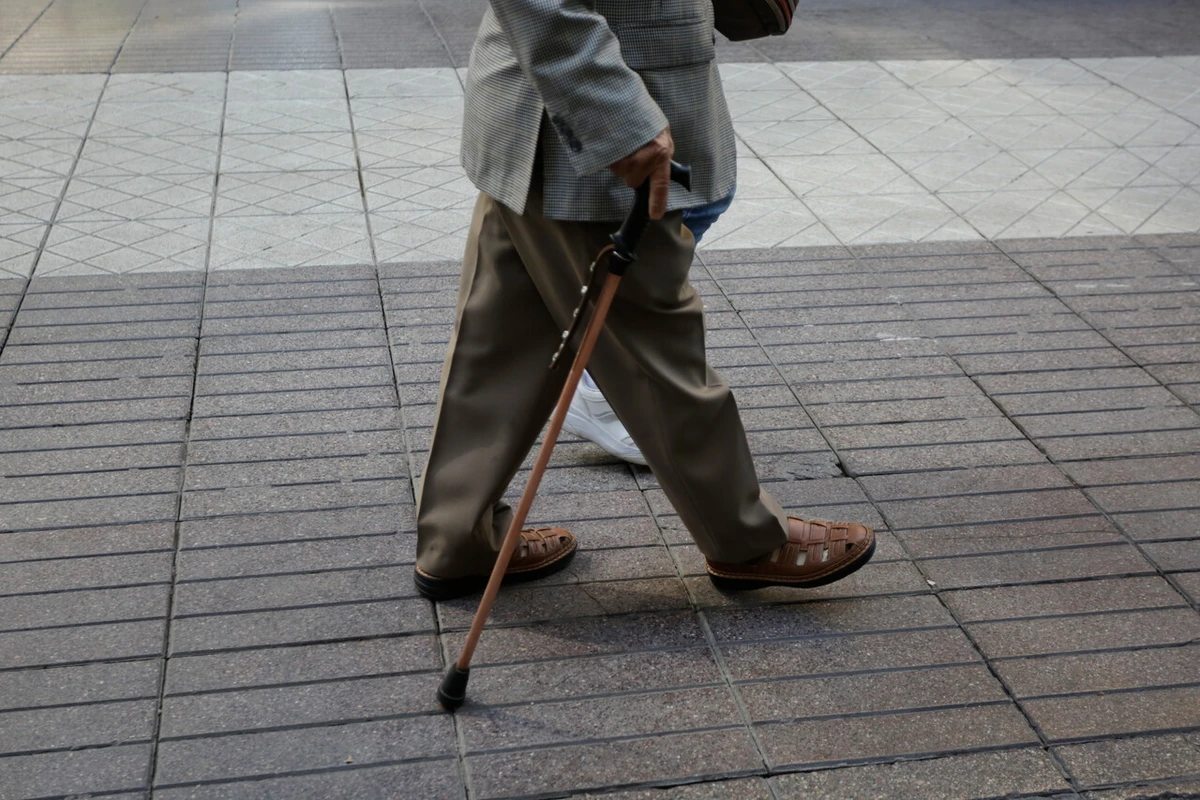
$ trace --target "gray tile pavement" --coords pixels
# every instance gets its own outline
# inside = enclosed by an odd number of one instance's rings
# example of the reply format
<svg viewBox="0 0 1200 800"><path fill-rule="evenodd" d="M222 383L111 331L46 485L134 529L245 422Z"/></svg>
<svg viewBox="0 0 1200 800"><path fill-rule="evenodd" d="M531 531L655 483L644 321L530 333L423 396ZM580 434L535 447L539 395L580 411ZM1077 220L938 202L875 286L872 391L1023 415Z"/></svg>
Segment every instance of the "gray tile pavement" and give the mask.
<svg viewBox="0 0 1200 800"><path fill-rule="evenodd" d="M723 596L706 582L700 557L648 471L618 464L584 441L563 441L532 516L575 528L584 547L570 572L505 593L479 651L472 703L452 720L436 710L431 691L470 623L471 600L431 606L412 590L413 492L426 456L438 371L453 312L453 263L10 280L11 328L0 358L2 384L0 686L5 797L135 792L164 796L565 796L579 791L682 784L678 797L810 796L947 797L1128 797L1195 790L1197 596L1194 379L1154 371L1192 358L1132 344L1185 345L1195 325L1194 236L1174 236L702 253L694 276L711 312L712 352L741 399L756 458L769 487L790 509L869 521L881 530L878 557L853 578L816 591Z"/></svg>

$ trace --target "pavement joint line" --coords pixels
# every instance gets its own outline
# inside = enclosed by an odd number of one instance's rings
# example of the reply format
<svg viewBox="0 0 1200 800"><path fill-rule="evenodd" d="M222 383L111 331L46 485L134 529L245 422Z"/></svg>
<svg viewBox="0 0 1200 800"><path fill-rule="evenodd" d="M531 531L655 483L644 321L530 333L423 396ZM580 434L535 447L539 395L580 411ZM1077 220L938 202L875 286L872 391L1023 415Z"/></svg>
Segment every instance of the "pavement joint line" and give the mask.
<svg viewBox="0 0 1200 800"><path fill-rule="evenodd" d="M1162 605L1133 608L1100 610L1081 612L1069 612L982 619L976 619L963 623L972 626L982 626L1039 620L1064 619L1071 619L1091 617L1109 617L1167 611L1189 610L1191 606L1182 602L1169 605ZM973 587L962 589L948 589L949 592L964 592L986 590L993 587Z"/></svg>
<svg viewBox="0 0 1200 800"><path fill-rule="evenodd" d="M303 302L322 300L341 300L355 298L378 298L378 292L360 291L340 292L328 294L313 294L301 293L293 295L287 295L228 297L209 300L209 305L217 307L226 306L238 306L248 304ZM364 283L362 280L335 282L338 283ZM273 285L290 287L295 284L282 283ZM247 316L254 317L260 316L256 314ZM214 287L226 289L231 287ZM215 316L213 318L226 318Z"/></svg>
<svg viewBox="0 0 1200 800"><path fill-rule="evenodd" d="M151 700L157 699L152 695L132 695L127 697L121 697L97 700L91 700L67 703L62 703L6 708L0 709L0 715L12 713L29 712L34 712L46 710L65 709L83 707L91 707ZM46 667L45 670L52 670L58 667Z"/></svg>
<svg viewBox="0 0 1200 800"><path fill-rule="evenodd" d="M334 486L376 482L393 482L407 479L408 475L384 475L353 478L349 478L267 483L255 485L247 488L295 488L315 486ZM217 486L190 488L186 490L189 494L200 494L208 492L219 492L237 490L243 486L235 484L227 486Z"/></svg>
<svg viewBox="0 0 1200 800"><path fill-rule="evenodd" d="M539 749L552 750L562 750L599 744L610 744L619 742L636 741L654 738L664 738L704 733L741 730L741 724L724 724L646 733L622 735L607 737L589 737L566 741L555 741L539 745ZM520 752L528 749L528 745L514 745L508 747L468 750L467 756L481 756ZM738 774L757 775L764 774L756 771L736 773Z"/></svg>
<svg viewBox="0 0 1200 800"><path fill-rule="evenodd" d="M639 655L681 652L689 650L708 650L708 644L693 644L658 647L647 647L630 650L618 650L584 654L508 660L504 661L483 662L479 666L479 670L553 664L565 662L591 660L622 655ZM957 626L946 624L899 630L886 629L882 630L831 634L817 634L800 637L776 639L716 641L719 647L728 648L763 644L782 643L786 644L801 643L813 638L852 638L941 630L958 630ZM681 608L671 613L685 613ZM704 609L708 611L720 611L724 609ZM459 629L456 633L465 633L465 629ZM516 626L516 629L530 626ZM694 615L695 609L689 612Z"/></svg>
<svg viewBox="0 0 1200 800"><path fill-rule="evenodd" d="M1110 514L1124 516L1133 516L1138 515L1160 513L1164 511L1185 511L1196 510L1198 506L1183 506L1185 507L1158 509L1159 508L1145 509L1134 509L1114 511ZM1136 540L1144 543L1167 541L1190 541L1195 536L1187 536L1189 537L1164 539L1144 540ZM1088 489L1093 487L1085 487L1083 490L1085 494L1088 494Z"/></svg>
<svg viewBox="0 0 1200 800"><path fill-rule="evenodd" d="M791 381L783 380L779 383L766 383L738 384L738 388L784 387L788 388L814 386L833 384L892 383L917 380L923 381L952 378L959 379L968 377L962 371L956 372L936 372L927 374L905 375L886 375L877 377L855 378L837 378ZM879 361L894 361L900 359L888 359L880 358ZM834 400L826 404L836 404Z"/></svg>
<svg viewBox="0 0 1200 800"><path fill-rule="evenodd" d="M221 339L247 337L307 335L311 334L334 333L352 333L368 331L376 331L380 329L371 325L371 327L321 328L316 328L299 331L292 331L282 332L278 331L237 333L205 333L205 339Z"/></svg>
<svg viewBox="0 0 1200 800"><path fill-rule="evenodd" d="M119 344L133 342L168 342L180 340L187 337L171 336L128 336L99 339L88 338L78 339L68 339L40 342L36 341L21 343L11 346L20 348L71 345L92 345ZM37 327L57 328L57 325L45 325L41 326L23 325L21 330L26 330ZM180 322L191 322L192 320L181 319ZM121 380L120 377L106 380ZM110 323L88 323L92 324L112 324ZM141 324L140 320L132 324ZM44 363L60 363L58 362L40 362ZM115 323L119 324L130 324L132 323Z"/></svg>
<svg viewBox="0 0 1200 800"><path fill-rule="evenodd" d="M95 323L69 323L65 320L60 323L36 323L28 325L22 323L22 330L53 329L86 329L102 325L110 326L115 325L148 325L156 323L193 323L194 318L180 317L166 317L159 319L106 320ZM84 339L84 342L100 342L107 341L107 339ZM152 337L153 338L171 339L186 338L177 336ZM29 347L29 345L12 344L12 347ZM60 344L60 342L44 342L40 344ZM115 341L122 341L122 339L115 339ZM53 312L59 309L52 309Z"/></svg>
<svg viewBox="0 0 1200 800"><path fill-rule="evenodd" d="M1146 779L1138 779L1130 781L1106 782L1097 784L1091 787L1090 791L1101 791L1109 789L1134 788L1140 788L1144 787L1151 791L1157 787L1163 787L1169 789L1166 793L1150 795L1142 795L1132 800L1192 800L1186 795L1181 795L1171 790L1181 781L1193 781L1200 780L1200 772L1189 775L1174 777ZM1141 738L1149 738L1160 734L1150 734L1146 736L1139 734L1130 734L1120 739L1135 740Z"/></svg>
<svg viewBox="0 0 1200 800"><path fill-rule="evenodd" d="M471 767L467 757L467 744L463 721L455 714L451 714L451 723L454 734L455 750L454 756L459 782L463 789L464 797L468 800L473 800L473 787ZM440 661L438 672L444 676L450 665L457 663L457 656L451 648L442 620L443 610L440 603L431 602L432 607L433 633L437 646L437 650ZM386 318L386 307L384 312Z"/></svg>
<svg viewBox="0 0 1200 800"><path fill-rule="evenodd" d="M1035 553L1040 554L1123 547L1128 546L1127 542L1120 540L1105 542L1099 542L1071 545L1054 545L1032 548L1026 547L1009 550L996 550L932 556L923 556L916 559L922 562L963 560L967 559ZM967 523L973 527L983 527L990 525L1011 524L1015 522L1024 522L1039 519L1056 520L1087 517L1080 517L1064 516L1066 517L1053 516L1034 518L1023 520L999 520L983 522ZM900 529L894 533L909 532L919 533L931 529L937 529L930 526ZM1083 532L1108 533L1101 528L1094 531L1078 531ZM956 525L947 527L963 527L963 525ZM1095 579L1102 579L1100 575Z"/></svg>
<svg viewBox="0 0 1200 800"><path fill-rule="evenodd" d="M1149 694L1161 691L1168 691L1200 687L1200 681L1192 681L1140 687L1124 687L1103 689L1102 693L1106 696L1132 694ZM1033 695L1027 695L1022 698L1028 701L1039 701L1088 697L1093 697L1099 693L1095 690L1083 690L1074 692ZM1190 726L1184 729L1191 730L1194 726Z"/></svg>
<svg viewBox="0 0 1200 800"><path fill-rule="evenodd" d="M325 392L331 390L327 387L299 387L295 388L281 388L268 390L252 390L217 392L199 392L196 396L206 398L289 394L315 392ZM360 384L335 387L339 391L392 388L392 384L386 383L384 384Z"/></svg>
<svg viewBox="0 0 1200 800"><path fill-rule="evenodd" d="M717 681L671 685L651 688L604 692L540 699L538 703L555 704L564 704L597 699L611 699L669 694L704 689L715 689L725 687L725 683ZM488 709L499 709L528 707L529 700L489 704ZM437 675L439 671L426 669L418 672L396 673L400 675ZM320 680L320 683L339 682L345 679ZM306 682L298 685L310 685ZM228 691L240 691L236 689Z"/></svg>
<svg viewBox="0 0 1200 800"><path fill-rule="evenodd" d="M323 603L305 603L301 604L226 610L207 612L194 612L175 615L175 620L194 619L206 619L218 617L233 617L281 611L295 611L377 604L382 603L412 602L422 599L415 593L408 595L398 595L334 601ZM317 570L315 571L291 573L295 575L321 575L334 570ZM260 576L236 576L224 580L235 580L255 578ZM377 568L385 566L394 567L412 566L410 563L381 565ZM223 579L214 579L207 582L215 582Z"/></svg>
<svg viewBox="0 0 1200 800"><path fill-rule="evenodd" d="M129 419L117 419L73 422L67 424L50 422L39 425L0 426L0 431L37 431L49 429L73 429L109 425L127 425L151 422L175 422L185 418L180 415L157 417L148 417ZM23 452L51 452L62 450L89 449L81 447L71 447L69 448L52 448ZM113 447L128 446L140 446L150 443L134 442L124 442L119 444L109 446ZM8 501L0 501L1 506Z"/></svg>
<svg viewBox="0 0 1200 800"><path fill-rule="evenodd" d="M173 520L163 518L161 519L153 519L101 522L92 521L79 524L67 524L44 527L23 528L15 529L11 528L0 530L0 536L11 533L34 533L64 531L110 527L126 527L138 525L152 525L172 522Z"/></svg>
<svg viewBox="0 0 1200 800"><path fill-rule="evenodd" d="M130 739L116 739L108 741L66 746L4 752L0 752L0 758L9 758L58 753L107 749L119 746L128 746L150 744L151 740L147 738L132 738Z"/></svg>
<svg viewBox="0 0 1200 800"><path fill-rule="evenodd" d="M314 372L349 371L367 369L375 369L387 366L387 364L379 363L366 363L368 364L346 366L334 364L330 365L308 365L303 367L289 368L285 367L250 370L200 371L196 373L197 378L204 378L209 379L236 376L243 376L276 375L294 373L308 374ZM208 354L205 358L221 357ZM323 390L328 387L312 387ZM287 355L286 351L280 355Z"/></svg>
<svg viewBox="0 0 1200 800"><path fill-rule="evenodd" d="M434 629L362 635L349 637L330 637L315 639L257 644L215 648L200 648L189 650L176 651L171 654L171 659L178 659L228 655L240 653L294 649L305 647L405 639L416 639L434 634ZM144 655L138 660L147 660Z"/></svg>
<svg viewBox="0 0 1200 800"><path fill-rule="evenodd" d="M716 637L719 646L737 646L787 643L859 637L886 634L955 630L961 626L947 623L892 628L870 629L756 638L745 638L726 640ZM885 600L921 598L931 596L929 591L884 594L865 596L843 596L835 598L783 604L769 603L755 604L753 610L765 610L783 607L797 607L863 600ZM481 662L481 666L509 666L548 663L593 657L597 654L586 654L582 656L558 656L507 660L502 662ZM488 630L512 630L553 624L564 620L534 620L536 621L489 622ZM571 621L637 617L660 612L630 611L605 614L575 616ZM694 615L698 610L719 615L743 609L724 606L698 607L685 609L681 607L669 609L670 613ZM649 647L619 652L653 653L695 649L698 645ZM470 628L465 626L446 629L442 633L465 634Z"/></svg>
<svg viewBox="0 0 1200 800"><path fill-rule="evenodd" d="M1152 380L1151 382L1117 386L1106 386L1058 389L1029 389L1009 391L994 391L989 394L993 397L1005 397L1035 395L1049 395L1097 392L1107 392L1117 390L1124 390L1154 388L1161 388L1161 383ZM1127 370L1136 368L1136 365L1114 368ZM1107 367L1097 367L1091 369L1107 369ZM1022 416L1033 416L1036 414L1026 414ZM1154 457L1152 456L1135 456L1140 457Z"/></svg>
<svg viewBox="0 0 1200 800"><path fill-rule="evenodd" d="M0 559L0 564L29 564L86 559L90 560L102 554L88 553L71 556L53 556L18 559ZM144 549L107 552L101 555L110 555L116 557L122 557L144 555L152 555L160 553L169 552L169 548L161 548L157 549ZM0 540L8 534L0 533ZM89 587L80 591L92 591ZM30 594L39 594L39 592L27 593ZM121 588L129 588L123 586Z"/></svg>
<svg viewBox="0 0 1200 800"><path fill-rule="evenodd" d="M195 461L190 466L203 467L236 466L248 466L299 461L311 461L353 459L365 459L388 456L402 456L404 452L387 450L370 450L372 451L349 452L333 454L322 454L299 456L256 459L246 459L235 461Z"/></svg>
<svg viewBox="0 0 1200 800"><path fill-rule="evenodd" d="M162 742L194 741L301 730L305 730L406 719L439 718L445 713L437 709L343 718L246 729L223 730L163 737ZM641 739L659 736L736 729L737 725L723 725L611 737L602 737L564 742L548 743L550 747L570 747ZM511 747L480 750L469 750L467 755L487 755L520 751L526 748L523 744ZM488 707L505 708L528 706L528 703L515 703ZM571 700L542 699L541 703L554 704ZM682 687L676 692L710 687L702 686ZM668 693L672 690L643 692L647 694ZM430 675L435 673L427 671L419 674ZM721 684L711 684L717 688Z"/></svg>
<svg viewBox="0 0 1200 800"><path fill-rule="evenodd" d="M133 623L156 622L162 618L156 616L150 617L129 617L117 619L35 626L16 628L0 628L0 634L40 632L38 631L67 630L108 626L115 624ZM30 594L16 596L36 596ZM5 595L10 597L14 595Z"/></svg>
<svg viewBox="0 0 1200 800"><path fill-rule="evenodd" d="M302 267L291 270L284 269L284 273L293 277L279 278L277 270L261 271L262 275L252 274L248 275L243 271L239 271L244 279L225 282L219 279L231 276L229 272L219 271L213 275L217 280L212 287L231 290L249 287L257 288L278 286L289 287L297 287L327 285L339 285L363 283L374 283L374 278L349 275L330 277L310 277L298 278L294 277L296 271L323 269L323 267ZM212 303L230 303L251 301L255 298L234 298L211 299ZM357 271L372 268L370 265L335 266L331 269L353 269ZM354 296L373 296L372 292L366 291ZM249 280L248 277L261 277L263 280ZM340 295L322 295L331 297Z"/></svg>
<svg viewBox="0 0 1200 800"><path fill-rule="evenodd" d="M870 669L846 670L838 670L826 672L810 672L794 675L782 675L765 677L734 679L734 683L740 686L765 685L770 684L800 682L808 680L827 680L833 678L912 672L930 671L946 669L983 666L979 661L957 661L950 662ZM732 645L726 643L727 647Z"/></svg>
<svg viewBox="0 0 1200 800"><path fill-rule="evenodd" d="M738 364L737 368L760 366L797 367L819 364L846 364L867 363L883 361L899 361L910 362L943 359L947 357L942 353L923 354L915 353L895 356L882 355L861 357L833 357L825 359L818 359L798 361L791 361L779 360L774 362L768 361L761 364ZM790 345L768 345L759 347L763 350L770 348L779 349ZM904 377L925 377L918 374Z"/></svg>
<svg viewBox="0 0 1200 800"><path fill-rule="evenodd" d="M1040 747L1035 742L1022 742L1010 744L991 745L927 751L894 755L807 762L793 762L777 765L773 769L773 775L781 775L812 772L851 766L866 766L880 764L906 763L924 761L960 755L968 755L986 753L998 753L1036 749L1049 753L1050 749L1049 745ZM995 800L1009 800L1013 798L1036 797L1048 797L1043 794L1017 794L1013 795L996 796ZM1072 789L1068 794L1069 800L1073 800L1084 796L1078 790ZM1064 797L1056 793L1053 798Z"/></svg>
<svg viewBox="0 0 1200 800"><path fill-rule="evenodd" d="M1169 735L1194 734L1198 731L1197 726L1179 726L1128 732L1123 732L1111 734L1085 735L1070 737L1055 738L1050 740L1051 747L1060 747L1066 745L1123 740L1135 736L1139 738L1158 737ZM1174 800L1169 797L1165 800Z"/></svg>
<svg viewBox="0 0 1200 800"><path fill-rule="evenodd" d="M1044 486L1039 485L1007 489L995 489L975 491L949 492L944 492L933 494L905 495L896 495L879 498L879 502L895 503L958 498L1003 496L1012 495L1027 495L1071 491L1076 488L1065 483L1056 485ZM1011 468L1000 466L993 469L1006 471ZM909 530L913 528L902 527L895 530ZM1157 483L1160 481L1150 481L1149 483ZM1025 472L1020 468L1014 468L1020 471ZM1102 486L1101 483L1093 486Z"/></svg>
<svg viewBox="0 0 1200 800"><path fill-rule="evenodd" d="M1135 360L1130 359L1128 364L1086 366L1072 367L1071 366L991 371L974 370L969 372L960 373L969 378L988 378L1010 376L1081 373L1142 369ZM948 353L945 358L955 359L956 354ZM1163 385L1160 381L1158 385ZM982 386L979 391L983 391Z"/></svg>
<svg viewBox="0 0 1200 800"><path fill-rule="evenodd" d="M113 287L97 286L82 289L63 285L74 280L78 276L41 276L29 290L29 295L38 297L83 295L124 295L130 292L168 292L182 290L194 290L199 288L201 280L198 271L186 273L174 272L154 273L156 279L176 278L181 282L173 283L156 283L152 286L140 287L117 286ZM106 278L113 277L107 274Z"/></svg>
<svg viewBox="0 0 1200 800"><path fill-rule="evenodd" d="M114 657L88 660L60 661L28 664L17 667L0 667L0 675L27 672L41 672L51 670L102 665L152 662L161 657L156 653L141 653L139 654L126 654Z"/></svg>
<svg viewBox="0 0 1200 800"><path fill-rule="evenodd" d="M362 763L356 762L327 767L299 770L288 770L276 772L217 778L207 778L198 784L195 780L171 783L155 783L152 788L155 792L173 789L194 789L197 785L206 786L222 786L241 783L250 783L285 778L333 774L391 766L400 766L416 764L436 763L451 760L452 756L420 756L406 759L385 759ZM338 727L335 723L324 727Z"/></svg>
<svg viewBox="0 0 1200 800"><path fill-rule="evenodd" d="M152 308L176 306L190 306L195 305L195 299L182 299L180 300L158 300L153 302L137 303L128 302L124 303L104 303L104 309ZM31 310L31 312L47 312L77 310L90 310L96 308L96 302L77 305L65 305L43 306ZM34 282L45 280L45 278L33 278ZM191 291L198 287L186 287ZM59 323L51 323L50 325L57 327ZM41 327L35 324L28 327ZM109 299L101 297L102 301Z"/></svg>
<svg viewBox="0 0 1200 800"><path fill-rule="evenodd" d="M160 580L158 581L146 581L121 584L105 584L23 592L16 592L0 594L0 598L24 597L66 595L91 592L138 588L147 588L167 585L166 581ZM125 554L100 554L94 557L120 557ZM115 621L110 621L105 624L124 624L124 619Z"/></svg>
<svg viewBox="0 0 1200 800"><path fill-rule="evenodd" d="M35 408L49 406L95 405L104 404L138 402L148 400L179 399L186 399L189 395L150 395L131 397L120 397L97 399L65 399L50 401L15 403L4 403L4 409ZM28 425L24 426L6 427L0 426L0 429L28 429L48 427L44 425ZM87 423L72 423L73 425Z"/></svg>
<svg viewBox="0 0 1200 800"><path fill-rule="evenodd" d="M240 441L245 442L321 436L373 433L385 433L392 432L394 428L386 428L357 427L325 431L271 433L261 433L250 436L240 435L219 437L213 436L196 438L192 441L205 442L231 442Z"/></svg>
<svg viewBox="0 0 1200 800"><path fill-rule="evenodd" d="M215 321L260 320L293 319L301 319L342 316L350 316L374 313L375 309L338 310L325 311L318 309L298 312L262 313L246 315L221 315L217 314L207 315L208 319ZM276 302L278 300L261 301L259 302ZM306 330L295 332L311 332Z"/></svg>
<svg viewBox="0 0 1200 800"><path fill-rule="evenodd" d="M949 440L945 439L930 442L922 442L898 444L860 446L839 448L841 452L849 454L885 450L898 450L918 448L939 448L969 445L995 444L1027 441L1027 437L1020 435L1015 435L996 438Z"/></svg>
<svg viewBox="0 0 1200 800"><path fill-rule="evenodd" d="M1082 438L1096 438L1137 435L1153 433L1165 433L1196 430L1195 426L1182 426L1180 427L1169 427L1149 428L1133 430L1126 430L1053 434L1042 434L1035 437L1029 437L1044 441L1049 440L1077 439ZM1189 411L1195 411L1187 404L1182 404L1178 408ZM1025 418L1027 415L1014 415L1009 417L1014 421L1018 418Z"/></svg>
<svg viewBox="0 0 1200 800"><path fill-rule="evenodd" d="M995 707L1007 707L1011 705L1010 701L1006 699L932 705L862 711L806 716L783 717L756 720L753 725L766 727L808 722L824 722L840 720L881 718L948 711Z"/></svg>
<svg viewBox="0 0 1200 800"><path fill-rule="evenodd" d="M44 498L21 500L6 500L0 501L0 506L14 506L32 504L68 502L90 500L138 498L149 497L157 497L175 494L175 492L163 491L152 491L148 492L135 492L81 496Z"/></svg>
<svg viewBox="0 0 1200 800"><path fill-rule="evenodd" d="M1031 522L1048 519L1053 520L1068 520L1072 519L1091 520L1096 519L1099 515L1093 512L1087 513L1052 515L1040 515L1036 517L1029 517L977 520L962 522L934 524L933 523L913 526L888 527L894 533L920 533L926 531L945 529L956 529L966 527L987 527L997 525L1010 525L1014 523ZM1108 546L1108 543L1095 543L1087 545L1048 545L1045 550L1070 550L1085 547ZM984 554L1010 554L1014 552L1026 552L1025 549L1010 551L1002 550L989 552ZM967 556L948 555L927 558L923 560L933 560L942 558L973 557ZM1076 532L1105 532L1103 527ZM879 500L880 505L898 502L893 500ZM1072 487L1063 487L1062 491L1072 491Z"/></svg>
<svg viewBox="0 0 1200 800"><path fill-rule="evenodd" d="M284 410L253 412L233 412L197 415L196 420L246 419L266 417L302 415L341 412L368 411L383 409L394 409L394 404L379 404L378 405L356 406L341 406L329 408L284 409ZM327 389L314 389L305 391L332 391ZM202 397L210 397L210 395L198 395ZM340 390L345 387L336 387Z"/></svg>
<svg viewBox="0 0 1200 800"><path fill-rule="evenodd" d="M1186 405L1180 404L1173 405L1135 406L1123 406L1087 409L1038 412L1026 412L1012 415L1023 419L1032 418L1062 417L1073 416L1087 416L1107 414L1144 411L1149 408L1160 409L1187 409ZM1111 431L1103 432L1082 433L1078 435L1118 435L1130 433L1145 432L1143 431ZM1143 388L1159 388L1158 386Z"/></svg>
<svg viewBox="0 0 1200 800"><path fill-rule="evenodd" d="M165 355L159 355L103 357L54 360L24 361L6 361L3 366L7 367L28 366L43 366L53 364L107 363L160 361L165 357L181 357L185 354L169 354ZM5 348L7 353L15 349L20 349L20 345Z"/></svg>
<svg viewBox="0 0 1200 800"><path fill-rule="evenodd" d="M160 440L129 442L122 442L110 444L83 445L49 448L33 448L17 450L0 450L0 456L9 455L21 455L37 453L72 452L82 450L102 450L106 449L176 445L181 444L178 439ZM125 422L111 422L107 423L90 423L96 425L106 425L129 424ZM161 465L153 465L145 468L150 469L156 469L165 468ZM136 469L139 467L130 467L129 469ZM61 474L72 474L70 473L57 473ZM128 471L123 469L117 471Z"/></svg>
<svg viewBox="0 0 1200 800"><path fill-rule="evenodd" d="M313 508L290 508L267 511L253 512L235 512L197 516L186 516L179 518L180 522L195 522L237 518L258 517L307 512L317 512L342 511L360 509L399 507L411 507L413 503L380 502L378 503L359 503L347 506L324 506Z"/></svg>
<svg viewBox="0 0 1200 800"><path fill-rule="evenodd" d="M939 466L920 468L916 469L910 468L873 469L856 471L852 474L847 473L843 476L855 479L904 475L932 474L961 471L965 469L978 469L987 468L987 465L979 464ZM1030 467L1045 466L1047 462L1043 459L1032 461L1016 461L1002 465L1008 467ZM847 469L843 463L839 461L839 465L843 470Z"/></svg>
<svg viewBox="0 0 1200 800"><path fill-rule="evenodd" d="M1178 328L1195 328L1199 323L1194 322L1184 323L1165 323L1150 325L1121 325L1107 326L1111 330L1154 330Z"/></svg>
<svg viewBox="0 0 1200 800"><path fill-rule="evenodd" d="M204 697L243 693L248 692L348 683L389 678L435 675L439 674L438 669L428 668L398 670L295 681L286 681L274 683L238 685L198 690L168 692L166 698ZM194 656L180 656L181 660Z"/></svg>
<svg viewBox="0 0 1200 800"><path fill-rule="evenodd" d="M951 422L971 422L988 421L1002 418L998 416L977 416L953 416L933 417L909 420L864 421L826 424L824 428L832 430L851 430L865 428L891 430L902 429L906 426ZM763 432L783 430L808 430L800 428L777 428L775 429L755 429L756 432ZM933 440L938 443L944 440Z"/></svg>
<svg viewBox="0 0 1200 800"><path fill-rule="evenodd" d="M221 122L218 133L216 159L217 169L213 177L213 187L209 210L204 269L201 281L191 366L191 396L182 434L181 447L178 460L180 464L174 509L173 544L170 566L170 585L164 617L157 690L157 708L162 711L172 653L172 639L176 589L179 577L179 556L182 544L182 513L187 483L187 470L199 369L202 353L202 340L205 324L205 313L212 248L214 222L224 141L229 89L229 76L226 72L223 89ZM151 737L152 741L144 781L147 792L152 794L157 778L159 745L163 715L159 712L154 718ZM231 34L231 53L234 38Z"/></svg>
<svg viewBox="0 0 1200 800"><path fill-rule="evenodd" d="M280 545L291 546L301 543L330 542L343 542L356 539L385 538L396 536L414 535L416 531L387 531L389 532L354 533L337 536L328 536L299 539L279 539L192 546L184 547L183 552L202 552L208 550L222 551L229 549L276 546ZM213 578L197 578L180 582L184 584L277 576L282 575L309 574L307 571L292 573L274 573L230 576ZM411 562L363 566L339 567L331 567L319 571L323 572L355 571L366 569L379 569L410 565Z"/></svg>
<svg viewBox="0 0 1200 800"><path fill-rule="evenodd" d="M791 295L802 296L829 294L834 295L843 294L849 291L872 291L893 293L904 290L925 289L948 289L956 287L1003 287L1011 285L1024 285L1028 282L1020 277L1008 280L970 281L936 283L886 284L867 286L849 284L842 286L815 286L811 287L732 291L725 295L730 298L770 296L786 297ZM826 278L831 277L826 275L815 275L811 276L789 276L777 279L777 283L792 284L792 277L803 277ZM1017 298L987 298L954 299L954 302L976 302ZM1097 293L1093 295L1071 295L1082 297L1110 297L1113 293ZM945 297L921 302L947 303ZM829 307L829 304L823 303L814 307L820 308ZM1019 299L1025 299L1039 295L1024 295ZM701 293L702 296L716 297L718 295ZM739 277L733 280L741 281L745 279ZM794 308L797 306L789 305L784 308ZM949 267L941 271L949 271ZM871 273L856 273L865 275Z"/></svg>
<svg viewBox="0 0 1200 800"><path fill-rule="evenodd" d="M1107 351L1111 348L1099 345L1091 345L1087 346L1055 347L1036 348L1020 351L1020 355L1029 354L1066 353L1077 353L1097 351ZM963 357L990 356L996 355L1003 356L1012 356L1017 354L1011 350L986 350L974 351L960 350L954 351L955 355ZM1036 335L1030 333L1018 334L1002 334L1008 336ZM1045 333L1059 333L1055 331ZM1040 331L1036 334L1044 333Z"/></svg>

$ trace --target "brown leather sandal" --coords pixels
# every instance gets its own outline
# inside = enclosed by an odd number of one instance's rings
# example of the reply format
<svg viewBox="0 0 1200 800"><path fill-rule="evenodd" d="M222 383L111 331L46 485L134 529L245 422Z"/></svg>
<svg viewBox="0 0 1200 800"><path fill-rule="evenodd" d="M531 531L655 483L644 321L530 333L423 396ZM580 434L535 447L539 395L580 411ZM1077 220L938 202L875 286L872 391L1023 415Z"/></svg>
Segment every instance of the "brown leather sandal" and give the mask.
<svg viewBox="0 0 1200 800"><path fill-rule="evenodd" d="M567 566L576 552L577 542L573 534L562 528L522 529L520 542L505 573L504 584L517 583L539 579L558 572ZM416 567L414 574L414 582L419 593L429 600L449 600L482 591L487 585L489 574L456 578L441 578L431 575Z"/></svg>
<svg viewBox="0 0 1200 800"><path fill-rule="evenodd" d="M765 558L750 564L740 564L706 561L710 579L717 588L724 590L747 590L773 586L811 588L834 582L851 574L869 561L875 549L875 536L871 528L855 523L819 521L789 517L788 541Z"/></svg>

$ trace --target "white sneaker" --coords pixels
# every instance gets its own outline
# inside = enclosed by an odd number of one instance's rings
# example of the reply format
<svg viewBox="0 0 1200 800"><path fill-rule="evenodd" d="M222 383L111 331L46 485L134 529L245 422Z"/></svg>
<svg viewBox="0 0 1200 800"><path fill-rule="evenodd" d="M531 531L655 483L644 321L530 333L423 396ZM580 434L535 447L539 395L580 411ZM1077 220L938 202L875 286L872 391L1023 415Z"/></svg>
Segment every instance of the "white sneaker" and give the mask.
<svg viewBox="0 0 1200 800"><path fill-rule="evenodd" d="M646 466L644 457L588 373L585 371L570 405L563 428L571 433L595 443L611 454L626 461Z"/></svg>

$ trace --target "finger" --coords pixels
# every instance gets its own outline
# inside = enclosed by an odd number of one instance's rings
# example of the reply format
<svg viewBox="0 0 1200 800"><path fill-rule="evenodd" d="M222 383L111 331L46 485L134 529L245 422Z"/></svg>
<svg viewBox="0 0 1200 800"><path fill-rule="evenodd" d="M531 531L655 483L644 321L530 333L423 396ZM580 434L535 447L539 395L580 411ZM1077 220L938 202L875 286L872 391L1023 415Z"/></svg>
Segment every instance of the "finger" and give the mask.
<svg viewBox="0 0 1200 800"><path fill-rule="evenodd" d="M665 162L661 167L651 174L650 181L649 215L651 219L661 219L665 213L668 200L670 179L670 167L669 162Z"/></svg>

